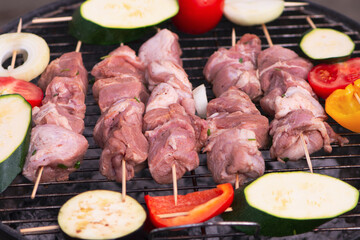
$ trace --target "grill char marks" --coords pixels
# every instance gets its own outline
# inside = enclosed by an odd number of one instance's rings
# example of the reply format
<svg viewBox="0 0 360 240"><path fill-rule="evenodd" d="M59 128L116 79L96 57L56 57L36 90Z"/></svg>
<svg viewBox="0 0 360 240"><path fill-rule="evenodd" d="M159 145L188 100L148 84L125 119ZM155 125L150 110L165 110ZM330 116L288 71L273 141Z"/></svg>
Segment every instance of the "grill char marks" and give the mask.
<svg viewBox="0 0 360 240"><path fill-rule="evenodd" d="M239 177L239 183L243 185L249 178L254 179L264 174L265 166L264 160L258 148L263 148L267 146L269 125L268 119L260 114L248 96L233 86L217 98L209 102L208 108L207 119L211 134L205 147L203 152L207 152L207 162L209 170L211 171L215 182L220 183L228 182L235 183L237 174ZM222 109L221 106L225 106L227 101L229 103L226 108ZM239 106L246 106L239 110ZM220 111L216 112L218 108Z"/></svg>
<svg viewBox="0 0 360 240"><path fill-rule="evenodd" d="M205 66L203 73L208 82L212 83L215 96L218 97L232 86L235 86L249 95L251 99L256 100L262 94L259 80L256 73L256 65L257 57L261 50L261 41L256 35L246 34L237 42L237 44L228 50L224 48L221 48L210 56Z"/></svg>
<svg viewBox="0 0 360 240"><path fill-rule="evenodd" d="M270 156L279 160L290 160L295 161L305 156L305 154L300 137L302 134L310 154L323 148L327 152L331 152L332 148L330 144L335 141L342 145L348 142L348 140L337 135L328 125L325 121L327 117L324 110L317 100L317 98L306 80L309 71L311 70L312 64L308 61L299 57L294 51L277 46L273 46L261 52L258 58L258 62L261 86L265 96L260 102L263 109L269 114L275 117L270 126L270 134L273 138L273 143L270 149Z"/></svg>
<svg viewBox="0 0 360 240"><path fill-rule="evenodd" d="M93 86L93 90L94 96L97 100L102 113L101 117L98 120L94 129L94 141L103 149L100 159L100 172L110 180L114 180L118 182L122 182L122 168L123 160L126 160L126 180L133 179L135 172L135 168L145 161L148 155L148 143L142 132L142 121L146 103L149 96L144 85L144 66L136 55L134 51L127 46L121 46L113 51L102 61L94 66L92 73L96 80Z"/></svg>
<svg viewBox="0 0 360 240"><path fill-rule="evenodd" d="M32 181L36 181L36 175L37 171L40 167L44 167L40 182L60 181L67 180L70 173L74 172L79 167L88 147L88 143L85 137L81 135L84 129L84 120L86 110L85 101L85 96L88 85L87 72L83 65L81 53L76 52L64 53L60 58L51 62L40 78L39 84L45 91L46 96L43 100L41 108L35 107L32 114L33 123L37 126L32 129L32 134L30 142L30 149L28 153L23 171L23 175Z"/></svg>
<svg viewBox="0 0 360 240"><path fill-rule="evenodd" d="M195 109L194 100L192 94L192 86L185 72L182 68L182 62L180 58L181 52L177 35L165 29L163 29L142 45L139 51L139 56L147 67L146 76L150 91L152 91L146 107L146 113L144 117L144 126L145 134L150 144L148 162L150 172L153 178L157 183L166 184L173 182L172 173L172 166L175 165L177 179L181 178L186 172L195 169L199 164L199 160L197 152L201 149L207 137L207 122L194 115Z"/></svg>

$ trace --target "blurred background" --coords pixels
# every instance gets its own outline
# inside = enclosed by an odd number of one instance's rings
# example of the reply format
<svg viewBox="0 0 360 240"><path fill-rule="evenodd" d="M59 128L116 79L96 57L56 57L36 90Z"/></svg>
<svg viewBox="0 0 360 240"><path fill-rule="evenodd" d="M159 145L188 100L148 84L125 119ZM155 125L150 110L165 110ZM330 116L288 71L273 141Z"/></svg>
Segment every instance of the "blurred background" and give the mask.
<svg viewBox="0 0 360 240"><path fill-rule="evenodd" d="M34 10L42 6L56 1L57 0L0 0L0 26L2 26L8 22L12 20L16 19L30 11ZM353 19L360 23L360 13L359 15L360 7L360 0L310 0L311 1L323 5L327 7L335 10ZM292 1L288 0L286 1Z"/></svg>

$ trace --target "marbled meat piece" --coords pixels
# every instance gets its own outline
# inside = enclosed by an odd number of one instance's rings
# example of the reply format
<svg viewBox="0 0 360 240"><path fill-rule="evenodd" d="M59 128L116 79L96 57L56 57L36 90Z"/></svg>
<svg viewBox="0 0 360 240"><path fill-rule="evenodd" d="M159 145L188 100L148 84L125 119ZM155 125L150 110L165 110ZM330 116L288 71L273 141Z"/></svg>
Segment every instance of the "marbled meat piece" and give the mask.
<svg viewBox="0 0 360 240"><path fill-rule="evenodd" d="M49 102L51 102L66 109L70 114L78 117L82 119L85 117L86 108L85 101L85 93L84 93L80 83L73 80L73 78L63 77L55 77L50 83L47 88L45 93L45 97L42 102L43 106L44 105Z"/></svg>
<svg viewBox="0 0 360 240"><path fill-rule="evenodd" d="M120 124L124 122L132 123L135 126L139 126L142 128L143 123L144 103L138 101L132 98L127 99L125 98L113 103L110 108L100 116L94 128L93 137L95 141L101 148L105 147L107 140L110 136L112 131L117 128L120 121Z"/></svg>
<svg viewBox="0 0 360 240"><path fill-rule="evenodd" d="M151 38L144 43L142 45L139 50L139 55L138 53L140 59L144 64L146 66L152 62L157 61L164 60L172 62L182 67L182 61L180 57L182 53L179 43L177 34L172 32L167 29L163 29L160 31Z"/></svg>
<svg viewBox="0 0 360 240"><path fill-rule="evenodd" d="M249 95L251 99L258 99L262 93L260 83L256 71L256 63L257 57L261 50L261 41L256 35L246 34L237 42L237 44L228 50L224 48L221 48L213 54L211 55L206 64L203 71L205 77L209 82L213 84L213 91L216 97L218 97L232 86L235 86Z"/></svg>
<svg viewBox="0 0 360 240"><path fill-rule="evenodd" d="M104 78L96 80L92 88L92 91L94 99L97 101L99 100L99 94L101 90L111 85L115 85L121 83L125 84L135 82L139 82L139 79L134 76L135 75L129 74L121 74L115 77Z"/></svg>
<svg viewBox="0 0 360 240"><path fill-rule="evenodd" d="M206 120L202 119L196 115L188 114L181 105L174 103L176 104L172 104L167 108L158 108L148 111L145 115L143 119L143 131L151 131L158 127L163 125L168 122L174 119L178 119L186 122L190 124L193 128L195 132L196 147L195 148L198 152L204 145L207 139L207 135L208 125Z"/></svg>
<svg viewBox="0 0 360 240"><path fill-rule="evenodd" d="M149 97L148 92L143 83L138 81L126 82L117 82L106 86L102 88L99 92L99 97L98 104L100 109L102 113L106 111L112 104L121 99L125 99L129 98L133 99L137 99L142 102L146 103Z"/></svg>
<svg viewBox="0 0 360 240"><path fill-rule="evenodd" d="M84 123L83 119L78 116L71 114L67 109L60 105L50 102L48 102L40 107L34 107L32 111L32 121L34 125L38 125L51 124L63 127L63 128L68 129L80 134L84 131Z"/></svg>
<svg viewBox="0 0 360 240"><path fill-rule="evenodd" d="M149 151L148 162L150 173L155 181L160 184L168 184L173 182L172 175L172 167L175 163L176 169L176 175L178 180L188 171L195 169L199 164L199 158L196 149L196 141L194 128L192 126L189 122L183 119L174 119L174 118L151 131L146 131L145 134L149 141Z"/></svg>
<svg viewBox="0 0 360 240"><path fill-rule="evenodd" d="M263 85L264 97L260 101L260 105L265 112L272 116L275 114L275 99L279 96L283 96L289 87L300 87L308 91L313 98L317 99L316 95L307 81L302 78L293 75L283 70L278 70L273 72L271 79L271 83L269 82Z"/></svg>
<svg viewBox="0 0 360 240"><path fill-rule="evenodd" d="M38 86L45 92L48 85L53 79L55 77L67 77L71 78L75 81L80 83L83 89L83 92L86 93L88 85L88 73L83 64L82 54L78 52L68 52L70 53L65 53L58 58L54 60L50 63L42 74L38 82Z"/></svg>
<svg viewBox="0 0 360 240"><path fill-rule="evenodd" d="M328 119L324 109L318 101L306 90L301 87L297 86L298 87L289 87L285 93L285 94L281 96L277 96L275 100L275 119L279 119L285 116L292 111L300 109L305 109L309 110L313 113L314 117L324 120Z"/></svg>
<svg viewBox="0 0 360 240"><path fill-rule="evenodd" d="M84 136L59 126L48 124L43 125L38 125L32 129L31 136L30 145L23 170L23 175L31 181L35 182L38 169L43 166L44 168L40 182L47 182L68 180L69 174L77 170L88 148L88 142Z"/></svg>
<svg viewBox="0 0 360 240"><path fill-rule="evenodd" d="M166 83L161 83L155 87L150 96L148 100L146 108L146 112L150 111L151 110L159 108L163 108L168 109L171 104L178 103L180 102L179 97L175 89L170 85Z"/></svg>
<svg viewBox="0 0 360 240"><path fill-rule="evenodd" d="M273 138L272 145L270 149L270 156L279 160L288 160L295 161L305 156L305 154L300 137L300 134L302 134L309 152L309 154L313 153L323 148L327 152L331 152L332 148L330 144L334 141L338 141L341 145L348 142L348 140L337 135L333 131L322 119L316 118L310 110L303 109L300 109L289 112L285 117L273 120L270 125L270 134Z"/></svg>
<svg viewBox="0 0 360 240"><path fill-rule="evenodd" d="M258 67L261 87L264 92L268 92L268 88L273 85L273 74L278 71L282 70L287 72L295 77L303 79L307 79L307 76L313 65L307 60L298 56L296 53L289 49L284 48L280 46L275 45L261 52L258 56Z"/></svg>
<svg viewBox="0 0 360 240"><path fill-rule="evenodd" d="M267 118L259 114L253 115L255 114L249 114L238 111L231 113L220 113L211 117L207 118L208 125L212 136L217 135L221 135L225 131L232 128L245 129L249 130L255 133L255 138L251 139L253 141L257 143L257 148L263 148L267 147L269 140L269 134L268 136L269 128L269 122Z"/></svg>
<svg viewBox="0 0 360 240"><path fill-rule="evenodd" d="M108 111L101 115L94 129L94 140L103 150L100 159L100 172L110 180L114 180L118 182L122 182L122 161L125 160L127 172L126 178L129 180L134 177L136 166L144 162L147 158L149 145L147 140L142 132L142 118L145 108L143 103L133 99L122 99L111 106Z"/></svg>
<svg viewBox="0 0 360 240"><path fill-rule="evenodd" d="M248 95L242 91L241 91L235 87L230 87L229 89L218 97L213 99L208 103L207 108L207 117L209 117L215 113L227 112L230 113L237 112L260 115L260 112L252 102Z"/></svg>
<svg viewBox="0 0 360 240"><path fill-rule="evenodd" d="M92 69L91 73L95 78L96 80L106 78L110 78L117 77L124 74L131 75L135 77L141 82L145 83L144 72L144 65L136 55L135 51L125 45L119 47L107 55L104 60L96 64Z"/></svg>
<svg viewBox="0 0 360 240"><path fill-rule="evenodd" d="M256 141L253 141L256 137L254 132L246 129L231 128L225 130L219 135L210 135L208 143L204 149L207 154L207 165L216 183L235 183L237 174L238 174L240 185L244 184L248 179L254 179L263 175L265 168L265 164L260 151L258 150Z"/></svg>
<svg viewBox="0 0 360 240"><path fill-rule="evenodd" d="M192 85L189 80L188 76L182 67L172 62L168 61L152 61L147 67L145 75L148 83L148 87L151 92L154 88L161 83L166 83L172 86L176 91L179 97L180 104L185 108L187 112L191 114L195 114L195 102L193 98L192 91Z"/></svg>

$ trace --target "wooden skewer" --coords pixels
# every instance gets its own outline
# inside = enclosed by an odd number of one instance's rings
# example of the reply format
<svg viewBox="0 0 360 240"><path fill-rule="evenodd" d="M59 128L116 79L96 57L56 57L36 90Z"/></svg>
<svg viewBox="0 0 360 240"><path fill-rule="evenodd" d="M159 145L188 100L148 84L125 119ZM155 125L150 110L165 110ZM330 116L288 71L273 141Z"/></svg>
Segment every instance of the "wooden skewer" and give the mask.
<svg viewBox="0 0 360 240"><path fill-rule="evenodd" d="M232 28L232 46L233 48L236 44L236 33L235 28ZM235 180L235 189L238 189L239 187L239 175L240 174L236 173Z"/></svg>
<svg viewBox="0 0 360 240"><path fill-rule="evenodd" d="M45 226L29 228L20 229L20 233L24 235L28 234L37 233L41 233L57 230L58 230L61 228L57 225L52 225L50 226Z"/></svg>
<svg viewBox="0 0 360 240"><path fill-rule="evenodd" d="M190 213L188 212L178 212L174 213L162 214L157 215L158 217L163 218L170 218L182 216L186 216ZM230 207L226 209L225 212L230 212L234 210Z"/></svg>
<svg viewBox="0 0 360 240"><path fill-rule="evenodd" d="M10 67L11 65L11 69L14 69L15 65L16 58L17 54L17 52L15 49L13 52L11 64ZM20 33L22 28L22 17L21 19L20 17L19 22L17 29L17 33Z"/></svg>
<svg viewBox="0 0 360 240"><path fill-rule="evenodd" d="M302 6L306 6L310 4L306 2L284 2L284 6L287 7L291 7Z"/></svg>
<svg viewBox="0 0 360 240"><path fill-rule="evenodd" d="M75 52L79 52L82 44L83 43L79 40L77 43L77 45L75 51Z"/></svg>
<svg viewBox="0 0 360 240"><path fill-rule="evenodd" d="M312 174L313 172L313 170L311 160L309 154L308 149L306 145L305 141L303 137L303 135L301 132L300 137L305 154L308 165L311 172ZM262 24L262 27L266 38L268 42L270 47L274 46L273 45L270 35L267 29L265 24Z"/></svg>
<svg viewBox="0 0 360 240"><path fill-rule="evenodd" d="M122 202L125 202L126 194L126 163L124 159L122 161Z"/></svg>
<svg viewBox="0 0 360 240"><path fill-rule="evenodd" d="M307 146L302 133L300 133L300 137L301 141L305 154L307 162L308 165L311 173L313 173L313 169L310 157Z"/></svg>
<svg viewBox="0 0 360 240"><path fill-rule="evenodd" d="M39 23L44 23L61 22L70 21L72 20L72 16L64 16L66 17L62 17L46 18L34 18L32 21L32 23L36 24Z"/></svg>
<svg viewBox="0 0 360 240"><path fill-rule="evenodd" d="M177 204L177 197L178 193L177 182L176 167L175 163L174 165L173 163L172 168L173 184L173 191L174 197L175 207Z"/></svg>
<svg viewBox="0 0 360 240"><path fill-rule="evenodd" d="M354 95L359 104L360 104L360 97L359 96L355 91Z"/></svg>
<svg viewBox="0 0 360 240"><path fill-rule="evenodd" d="M34 199L39 185L41 177L43 172L44 166L41 166L38 171L38 173L36 181L34 185L34 187L31 195L31 199Z"/></svg>
<svg viewBox="0 0 360 240"><path fill-rule="evenodd" d="M273 43L269 33L265 24L262 24L262 28L268 43L271 48L273 45Z"/></svg>
<svg viewBox="0 0 360 240"><path fill-rule="evenodd" d="M59 225L52 225L48 226L36 227L20 229L20 233L24 235L28 234L39 233L45 233L60 229ZM182 216L186 216L190 213L188 212L177 212L175 213L162 214L156 215L159 217L163 219L168 218L170 218ZM230 212L234 210L230 207L226 209L225 212Z"/></svg>
<svg viewBox="0 0 360 240"><path fill-rule="evenodd" d="M312 20L308 15L306 18L306 19L310 26L314 29L316 29L316 26Z"/></svg>

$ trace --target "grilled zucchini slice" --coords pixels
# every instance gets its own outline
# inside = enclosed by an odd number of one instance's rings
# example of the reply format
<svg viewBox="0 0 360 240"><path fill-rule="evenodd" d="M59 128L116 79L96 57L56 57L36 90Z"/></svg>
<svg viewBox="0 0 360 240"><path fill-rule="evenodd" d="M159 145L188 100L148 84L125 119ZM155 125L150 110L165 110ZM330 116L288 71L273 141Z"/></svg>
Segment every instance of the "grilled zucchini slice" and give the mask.
<svg viewBox="0 0 360 240"><path fill-rule="evenodd" d="M250 221L259 223L261 227L260 234L267 236L285 236L298 234L313 230L316 227L356 207L359 199L359 191L352 186L338 179L328 176L314 173L302 172L284 172L280 173L272 173L264 175L242 189L236 190L233 205L232 204L233 211L223 214L224 220L233 221ZM236 227L236 228L249 234L254 234L253 229L242 227Z"/></svg>
<svg viewBox="0 0 360 240"><path fill-rule="evenodd" d="M176 15L179 9L178 1L174 0L124 0L120 1L116 0L87 0L74 13L69 29L71 35L85 43L105 45L123 43L138 39L150 31L154 30L154 26Z"/></svg>
<svg viewBox="0 0 360 240"><path fill-rule="evenodd" d="M0 95L0 192L3 192L11 183L22 170L28 150L30 141L31 123L31 116L32 110L31 105L20 95L16 94Z"/></svg>
<svg viewBox="0 0 360 240"><path fill-rule="evenodd" d="M300 42L300 47L304 53L310 58L314 60L322 60L331 61L335 62L344 60L351 55L355 48L355 44L349 36L345 34L334 29L324 28L317 28L309 31L305 33Z"/></svg>

